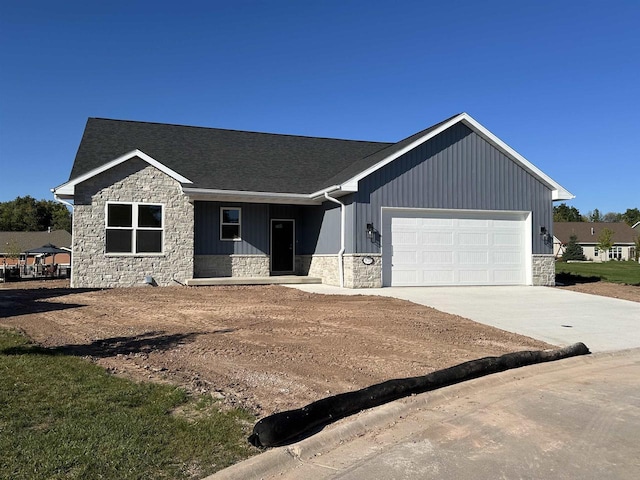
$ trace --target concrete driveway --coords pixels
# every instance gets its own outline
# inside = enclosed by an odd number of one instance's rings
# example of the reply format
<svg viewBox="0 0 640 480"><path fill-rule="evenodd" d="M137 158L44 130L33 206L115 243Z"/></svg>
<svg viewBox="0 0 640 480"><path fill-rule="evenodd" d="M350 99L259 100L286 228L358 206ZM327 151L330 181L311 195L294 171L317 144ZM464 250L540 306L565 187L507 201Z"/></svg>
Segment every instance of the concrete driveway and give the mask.
<svg viewBox="0 0 640 480"><path fill-rule="evenodd" d="M594 352L612 351L640 347L640 303L546 287L517 286L495 287L392 287L377 289L343 289L326 285L296 285L295 288L314 293L349 295L373 295L388 296L407 300L502 329L548 342L560 347L582 341Z"/></svg>

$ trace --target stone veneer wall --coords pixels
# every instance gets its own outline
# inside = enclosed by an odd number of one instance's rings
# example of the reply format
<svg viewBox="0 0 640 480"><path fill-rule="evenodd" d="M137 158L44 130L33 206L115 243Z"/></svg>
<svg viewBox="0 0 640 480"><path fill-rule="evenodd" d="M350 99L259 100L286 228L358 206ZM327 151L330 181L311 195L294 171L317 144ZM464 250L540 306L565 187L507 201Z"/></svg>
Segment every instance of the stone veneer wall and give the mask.
<svg viewBox="0 0 640 480"><path fill-rule="evenodd" d="M106 171L76 186L74 202L73 226L74 232L71 286L81 288L102 288L132 286L145 286L145 276L151 276L156 284L163 286L174 285L193 276L193 260L194 256L193 235L194 209L192 205L181 191L180 184L169 176L139 159L132 159ZM157 203L164 205L164 254L105 254L105 206L108 201Z"/></svg>
<svg viewBox="0 0 640 480"><path fill-rule="evenodd" d="M344 266L344 284L346 288L380 288L382 285L381 272L381 254L345 254L343 258ZM305 275L322 278L323 284L338 286L340 285L339 267L338 255L301 255L296 257L296 273L299 275ZM363 257L368 257L374 258L374 263L370 265L365 265L362 261Z"/></svg>
<svg viewBox="0 0 640 480"><path fill-rule="evenodd" d="M196 255L194 275L197 278L222 277L266 277L270 276L270 258L266 255L244 255L235 254L231 255Z"/></svg>
<svg viewBox="0 0 640 480"><path fill-rule="evenodd" d="M382 288L382 259L381 254L344 254L344 279L346 288ZM373 259L373 263L367 266L363 261L364 257L369 257Z"/></svg>
<svg viewBox="0 0 640 480"><path fill-rule="evenodd" d="M323 254L319 255L300 255L296 256L296 274L322 278L323 283L329 285L339 286L338 256L334 254Z"/></svg>
<svg viewBox="0 0 640 480"><path fill-rule="evenodd" d="M555 260L553 255L533 255L532 260L533 286L555 286Z"/></svg>

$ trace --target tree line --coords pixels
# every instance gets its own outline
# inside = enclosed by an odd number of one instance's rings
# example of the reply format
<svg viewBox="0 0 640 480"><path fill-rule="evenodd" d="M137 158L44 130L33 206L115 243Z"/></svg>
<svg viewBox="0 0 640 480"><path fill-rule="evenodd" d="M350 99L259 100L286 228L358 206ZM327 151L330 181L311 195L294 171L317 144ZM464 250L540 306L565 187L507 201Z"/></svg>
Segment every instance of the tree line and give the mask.
<svg viewBox="0 0 640 480"><path fill-rule="evenodd" d="M50 228L52 230L65 230L71 233L72 225L72 218L71 213L65 205L59 202L52 200L37 200L30 196L18 197L12 201L0 202L0 231L46 231Z"/></svg>
<svg viewBox="0 0 640 480"><path fill-rule="evenodd" d="M640 210L637 208L629 208L624 213L610 212L603 214L596 208L592 211L588 211L586 215L582 215L576 207L570 207L563 203L553 207L553 222L598 222L613 223L624 222L631 226L640 221Z"/></svg>

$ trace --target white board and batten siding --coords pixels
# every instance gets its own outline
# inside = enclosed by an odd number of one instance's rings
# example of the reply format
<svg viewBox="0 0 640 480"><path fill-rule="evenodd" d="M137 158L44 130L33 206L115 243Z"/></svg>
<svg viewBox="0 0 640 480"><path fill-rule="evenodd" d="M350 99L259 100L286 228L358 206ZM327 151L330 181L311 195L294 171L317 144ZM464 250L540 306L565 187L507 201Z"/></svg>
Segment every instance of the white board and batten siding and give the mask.
<svg viewBox="0 0 640 480"><path fill-rule="evenodd" d="M382 213L383 224L382 241L383 269L383 286L442 286L465 285L520 285L531 284L531 229L529 212L467 211L383 208Z"/></svg>

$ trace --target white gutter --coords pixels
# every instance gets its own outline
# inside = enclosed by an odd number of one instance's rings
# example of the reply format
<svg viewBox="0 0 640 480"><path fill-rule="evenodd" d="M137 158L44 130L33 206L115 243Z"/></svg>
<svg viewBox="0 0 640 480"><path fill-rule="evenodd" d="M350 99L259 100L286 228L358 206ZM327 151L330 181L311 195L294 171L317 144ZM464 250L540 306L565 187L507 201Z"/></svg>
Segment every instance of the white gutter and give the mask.
<svg viewBox="0 0 640 480"><path fill-rule="evenodd" d="M341 211L341 248L338 254L339 278L341 288L344 288L344 256L346 241L346 208L345 204L336 199L332 197L325 190L324 196L327 200L331 201L340 205Z"/></svg>
<svg viewBox="0 0 640 480"><path fill-rule="evenodd" d="M70 252L70 265L72 268L72 274L70 280L70 287L74 289L73 274L73 250L75 231L72 224L72 230L71 234L72 236L72 240ZM59 201L61 203L66 205L71 208L72 212L72 222L73 220L74 205L60 198L57 194L55 189L51 189L55 200Z"/></svg>

